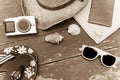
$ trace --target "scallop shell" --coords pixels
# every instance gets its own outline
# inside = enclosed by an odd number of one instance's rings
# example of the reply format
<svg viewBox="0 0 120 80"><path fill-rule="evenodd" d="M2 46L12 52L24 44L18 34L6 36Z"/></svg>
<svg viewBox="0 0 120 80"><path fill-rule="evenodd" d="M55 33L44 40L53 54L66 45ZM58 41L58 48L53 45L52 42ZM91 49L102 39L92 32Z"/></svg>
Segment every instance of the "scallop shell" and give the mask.
<svg viewBox="0 0 120 80"><path fill-rule="evenodd" d="M48 42L58 44L62 41L64 37L58 33L56 31L55 33L47 35L45 38L45 41Z"/></svg>
<svg viewBox="0 0 120 80"><path fill-rule="evenodd" d="M68 33L70 33L72 35L79 35L80 33L80 27L76 24L73 24L69 25L68 29Z"/></svg>

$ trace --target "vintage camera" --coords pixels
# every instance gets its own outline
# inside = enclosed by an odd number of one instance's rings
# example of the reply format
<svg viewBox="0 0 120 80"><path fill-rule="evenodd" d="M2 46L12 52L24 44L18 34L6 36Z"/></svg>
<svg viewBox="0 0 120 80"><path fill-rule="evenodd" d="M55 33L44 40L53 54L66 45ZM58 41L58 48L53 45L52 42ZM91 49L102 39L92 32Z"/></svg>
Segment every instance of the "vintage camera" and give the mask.
<svg viewBox="0 0 120 80"><path fill-rule="evenodd" d="M6 36L10 36L21 35L29 34L33 34L37 33L36 22L35 17L33 16L18 16L20 17L11 18L7 18L4 20L5 28Z"/></svg>

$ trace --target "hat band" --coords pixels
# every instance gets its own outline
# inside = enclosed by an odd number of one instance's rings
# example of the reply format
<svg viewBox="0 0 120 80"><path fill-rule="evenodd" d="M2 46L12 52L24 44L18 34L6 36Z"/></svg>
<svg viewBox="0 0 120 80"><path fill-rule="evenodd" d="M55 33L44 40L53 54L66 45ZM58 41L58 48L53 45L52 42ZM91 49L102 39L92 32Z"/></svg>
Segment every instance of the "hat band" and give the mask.
<svg viewBox="0 0 120 80"><path fill-rule="evenodd" d="M37 0L37 3L42 7L49 10L56 10L64 8L68 6L74 2L76 0L71 0L68 2L62 5L55 7L48 7L42 4Z"/></svg>

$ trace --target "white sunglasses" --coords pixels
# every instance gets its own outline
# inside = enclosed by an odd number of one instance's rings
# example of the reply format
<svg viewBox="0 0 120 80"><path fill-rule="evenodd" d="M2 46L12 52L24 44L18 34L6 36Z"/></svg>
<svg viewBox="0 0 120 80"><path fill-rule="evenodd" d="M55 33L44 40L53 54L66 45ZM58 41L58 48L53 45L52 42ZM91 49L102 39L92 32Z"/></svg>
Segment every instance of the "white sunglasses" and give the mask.
<svg viewBox="0 0 120 80"><path fill-rule="evenodd" d="M115 69L116 65L115 65L118 60L119 59L120 60L119 58L113 55L109 53L95 47L84 45L82 45L82 50L81 48L82 52L82 57L83 57L88 60L94 60L95 59L99 56L101 56L101 62L104 66L109 67L114 67Z"/></svg>

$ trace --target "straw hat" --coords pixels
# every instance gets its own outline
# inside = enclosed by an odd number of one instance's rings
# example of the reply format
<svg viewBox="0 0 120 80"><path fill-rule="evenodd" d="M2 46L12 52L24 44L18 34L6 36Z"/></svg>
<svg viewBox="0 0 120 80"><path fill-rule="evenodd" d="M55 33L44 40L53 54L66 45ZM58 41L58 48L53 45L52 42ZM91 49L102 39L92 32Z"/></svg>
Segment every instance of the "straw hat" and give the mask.
<svg viewBox="0 0 120 80"><path fill-rule="evenodd" d="M69 18L73 17L73 16L84 8L88 1L89 0L22 0L22 10L25 16L26 15L31 16L35 16L38 20L38 22L37 27L42 30L45 30L60 22L61 22Z"/></svg>

